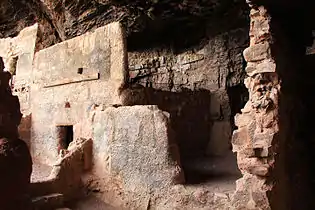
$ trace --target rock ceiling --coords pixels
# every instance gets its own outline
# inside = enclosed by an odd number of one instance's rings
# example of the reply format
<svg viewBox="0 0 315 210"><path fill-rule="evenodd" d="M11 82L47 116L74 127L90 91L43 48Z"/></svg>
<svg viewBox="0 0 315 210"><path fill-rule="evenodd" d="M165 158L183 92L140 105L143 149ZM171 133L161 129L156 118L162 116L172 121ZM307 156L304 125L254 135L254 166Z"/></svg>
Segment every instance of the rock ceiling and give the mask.
<svg viewBox="0 0 315 210"><path fill-rule="evenodd" d="M247 19L247 14L248 8L244 0L155 0L84 0L64 0L60 1L50 0L1 0L0 5L0 37L14 36L23 28L36 22L40 22L40 33L43 38L39 41L43 48L67 39L77 36L113 21L120 20L126 27L128 36L134 41L143 40L143 36L142 32L145 32L145 37L153 37L152 34L163 35L179 42L186 42L182 37L188 36L193 31L197 34L203 34L204 31L200 32L200 28L207 28L211 31L219 31L210 29L213 28L234 28L244 24ZM149 39L148 42L154 42L154 39ZM229 21L222 22L222 19Z"/></svg>

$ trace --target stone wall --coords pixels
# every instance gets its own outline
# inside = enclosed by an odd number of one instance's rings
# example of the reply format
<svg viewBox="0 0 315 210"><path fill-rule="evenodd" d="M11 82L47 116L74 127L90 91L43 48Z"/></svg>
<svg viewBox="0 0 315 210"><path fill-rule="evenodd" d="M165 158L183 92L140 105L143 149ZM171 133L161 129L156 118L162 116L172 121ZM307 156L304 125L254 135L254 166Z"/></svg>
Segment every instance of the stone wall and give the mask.
<svg viewBox="0 0 315 210"><path fill-rule="evenodd" d="M231 108L233 102L228 94L228 90L241 84L244 78L242 51L247 46L247 29L237 29L209 38L207 43L194 49L187 50L183 53L173 53L169 50L150 50L143 52L129 52L128 58L130 83L137 83L151 88L146 98L150 104L158 104L160 108L171 113L172 126L177 134L183 156L189 156L194 153L198 154L205 153L213 155L224 155L230 148L230 142L232 126L230 119L236 113ZM46 90L62 89L62 82L73 87L72 83L98 78L97 70L103 68L97 64L88 69L83 66L90 61L84 60L78 63L71 58L70 63L64 64L67 53L60 60L57 67L46 65L46 69L57 68L76 68L76 70L66 71L60 74L54 73L48 73L34 72L35 80L39 77ZM30 112L30 100L29 96L31 80L29 64L33 58L32 53L24 53L28 55L18 60L14 92L19 96L22 106L22 111L25 115L20 126L20 133L23 139L30 141L32 116ZM37 26L27 29L33 33L32 41L27 43L35 45ZM84 41L82 48L91 45L89 50L93 49L93 42ZM242 92L238 104L246 100L246 92ZM83 68L84 75L77 74L78 68ZM78 57L81 52L78 50L71 56ZM53 81L59 76L63 77L62 81ZM24 43L13 45L18 49ZM104 51L94 49L93 53L99 53ZM106 52L103 56L95 59L106 59ZM60 44L48 49L59 48ZM16 52L12 52L11 58L15 56ZM44 60L40 63L48 63L48 60ZM34 50L34 45L27 50ZM68 82L66 77L73 77ZM48 75L51 79L44 79ZM70 92L63 95L71 95ZM86 92L83 87L82 93ZM45 54L40 51L40 55ZM83 78L85 74L88 78ZM138 104L138 101L132 104Z"/></svg>
<svg viewBox="0 0 315 210"><path fill-rule="evenodd" d="M182 155L187 156L195 154L202 154L207 153L213 155L223 155L230 150L230 143L232 127L230 117L235 111L231 109L230 99L228 93L228 89L242 85L245 76L244 63L242 52L248 44L248 33L246 29L241 28L220 34L214 37L209 38L207 42L197 48L189 49L182 53L175 53L168 49L161 50L157 49L149 49L141 52L128 52L130 83L143 86L147 92L146 103L159 105L160 108L171 113L172 126L176 133ZM237 96L242 100L246 100L246 91ZM132 103L137 103L135 95ZM207 151L204 150L208 147Z"/></svg>
<svg viewBox="0 0 315 210"><path fill-rule="evenodd" d="M121 189L123 192L132 196L138 195L144 198L149 196L154 192L163 192L173 185L185 182L184 177L184 173L181 167L179 151L170 126L169 114L158 109L157 106L126 106L128 107L108 108L103 111L96 109L93 123L94 149L94 156L93 160L94 166L93 171L96 176L103 180L111 180L115 178L120 180ZM112 185L112 183L107 184Z"/></svg>
<svg viewBox="0 0 315 210"><path fill-rule="evenodd" d="M24 29L19 33L19 35L13 38L0 39L0 57L4 59L5 70L10 72L14 76L11 83L13 95L15 95L19 97L21 111L23 115L21 123L19 127L19 133L21 138L29 144L30 140L31 115L30 92L33 59L34 57L35 45L37 37L38 26L36 24L32 26Z"/></svg>
<svg viewBox="0 0 315 210"><path fill-rule="evenodd" d="M276 71L276 65L271 53L272 42L273 38L270 29L270 21L271 19L269 11L263 6L258 7L252 7L250 15L251 19L250 28L250 46L244 52L244 56L247 62L246 72L248 76L244 82L249 92L249 100L243 109L241 114L236 115L235 120L238 129L234 132L232 141L233 145L233 151L237 152L237 160L239 168L244 176L236 182L236 190L232 198L232 206L236 209L271 209L269 201L269 196L274 187L274 183L271 178L275 164L275 158L278 151L279 135L279 125L278 114L279 104L278 100L280 93L280 80Z"/></svg>
<svg viewBox="0 0 315 210"><path fill-rule="evenodd" d="M73 126L74 140L80 137L91 138L91 121L93 117L90 113L96 107L103 107L107 105L120 103L119 94L119 89L125 81L125 45L123 31L119 23L114 23L105 27L99 28L94 32L83 35L38 52L35 57L33 73L33 84L31 88L32 98L31 97L32 109L32 154L38 161L50 164L54 162L58 155L57 126Z"/></svg>

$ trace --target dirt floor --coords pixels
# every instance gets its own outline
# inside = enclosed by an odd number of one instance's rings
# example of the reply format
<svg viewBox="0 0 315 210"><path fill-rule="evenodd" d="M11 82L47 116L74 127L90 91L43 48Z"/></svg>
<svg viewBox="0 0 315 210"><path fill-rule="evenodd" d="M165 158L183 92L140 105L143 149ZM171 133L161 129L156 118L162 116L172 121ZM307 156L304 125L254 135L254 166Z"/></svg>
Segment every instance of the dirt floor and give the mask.
<svg viewBox="0 0 315 210"><path fill-rule="evenodd" d="M194 185L201 186L205 185L211 189L219 187L216 192L223 192L235 189L235 181L242 176L237 166L235 154L229 152L224 156L218 157L201 157L187 160L183 163L187 184L189 186Z"/></svg>
<svg viewBox="0 0 315 210"><path fill-rule="evenodd" d="M235 155L232 152L223 157L202 157L189 160L185 162L185 174L188 181L183 187L181 192L182 196L178 195L180 197L185 197L185 195L192 195L198 192L208 192L228 194L232 193L235 189L235 182L241 175L237 167ZM64 209L71 210L118 210L118 209L105 202L101 199L103 193L95 192L97 193L90 192L87 196L66 205ZM53 167L37 163L34 163L33 168L33 173L31 178L32 182L42 180L49 176ZM119 210L123 210L120 207Z"/></svg>

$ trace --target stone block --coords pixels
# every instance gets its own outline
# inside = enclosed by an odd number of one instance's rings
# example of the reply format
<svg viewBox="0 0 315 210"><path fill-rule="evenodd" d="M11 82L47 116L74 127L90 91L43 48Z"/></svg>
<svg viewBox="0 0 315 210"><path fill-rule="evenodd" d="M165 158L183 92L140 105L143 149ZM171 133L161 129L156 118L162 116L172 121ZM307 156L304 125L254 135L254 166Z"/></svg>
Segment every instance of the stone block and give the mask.
<svg viewBox="0 0 315 210"><path fill-rule="evenodd" d="M249 113L245 113L241 114L237 113L234 118L235 120L235 125L240 128L241 127L247 126L248 125L254 122L254 120L253 116Z"/></svg>
<svg viewBox="0 0 315 210"><path fill-rule="evenodd" d="M177 63L181 65L189 64L195 62L199 61L204 59L204 55L200 54L188 53L184 53L177 56Z"/></svg>
<svg viewBox="0 0 315 210"><path fill-rule="evenodd" d="M245 72L249 75L254 75L255 73L256 68L257 64L254 62L248 62L245 70L247 71Z"/></svg>
<svg viewBox="0 0 315 210"><path fill-rule="evenodd" d="M252 174L259 176L267 176L269 171L269 165L254 165L256 166L252 166L248 167L248 172L250 172Z"/></svg>
<svg viewBox="0 0 315 210"><path fill-rule="evenodd" d="M188 84L188 78L187 74L186 74L179 72L174 72L174 76L173 81L174 85L184 85Z"/></svg>
<svg viewBox="0 0 315 210"><path fill-rule="evenodd" d="M257 176L247 173L246 172L242 178L236 181L236 190L232 196L231 203L233 209L243 210L244 209L258 209L257 207L263 207L259 209L270 209L268 198L266 192L262 190L265 182L265 180L257 177ZM262 206L261 204L262 200L264 202Z"/></svg>
<svg viewBox="0 0 315 210"><path fill-rule="evenodd" d="M254 157L248 157L243 154L238 153L238 164L239 168L243 173L245 172L258 176L267 176L269 171L269 166L270 165L266 164L266 160L260 158Z"/></svg>
<svg viewBox="0 0 315 210"><path fill-rule="evenodd" d="M163 71L162 73L156 74L155 73L152 77L152 81L153 80L155 84L166 84L168 85L170 81L170 75L171 77L170 73L166 72L164 73Z"/></svg>
<svg viewBox="0 0 315 210"><path fill-rule="evenodd" d="M255 154L255 152L252 147L248 146L244 147L241 147L237 149L235 149L240 155L240 156L249 158L253 158L256 157ZM234 144L234 148L238 148L235 146Z"/></svg>
<svg viewBox="0 0 315 210"><path fill-rule="evenodd" d="M267 40L270 34L270 28L269 19L265 17L257 16L259 17L254 18L251 20L250 29L250 33L251 41L254 45L255 42L256 44L263 41Z"/></svg>
<svg viewBox="0 0 315 210"><path fill-rule="evenodd" d="M267 42L263 42L265 43L260 43L249 47L245 49L243 53L244 57L247 62L253 62L262 61L260 60L268 59L270 56L270 44Z"/></svg>
<svg viewBox="0 0 315 210"><path fill-rule="evenodd" d="M264 61L258 64L252 63L248 63L247 68L246 66L246 71L249 76L254 76L255 74L262 73L271 73L276 71L276 65L274 61L270 59L266 60L264 60Z"/></svg>
<svg viewBox="0 0 315 210"><path fill-rule="evenodd" d="M164 113L155 106L129 106L131 107L108 108L103 112L96 113L95 120L93 127L94 137L94 153L95 173L100 175L109 174L114 177L118 176L122 179L124 190L139 193L144 193L155 189L168 187L173 184L182 183L184 180L183 171L180 166L179 153L175 151L177 146L169 133L170 132L169 121L169 114Z"/></svg>
<svg viewBox="0 0 315 210"><path fill-rule="evenodd" d="M250 134L249 136L248 128L246 127L243 127L239 128L240 129L234 131L232 137L232 144L238 147L246 145L249 141L250 143Z"/></svg>
<svg viewBox="0 0 315 210"><path fill-rule="evenodd" d="M271 146L272 144L272 140L273 142L274 136L275 134L271 132L267 132L263 133L255 133L253 140L253 148L263 148L267 147L267 148Z"/></svg>

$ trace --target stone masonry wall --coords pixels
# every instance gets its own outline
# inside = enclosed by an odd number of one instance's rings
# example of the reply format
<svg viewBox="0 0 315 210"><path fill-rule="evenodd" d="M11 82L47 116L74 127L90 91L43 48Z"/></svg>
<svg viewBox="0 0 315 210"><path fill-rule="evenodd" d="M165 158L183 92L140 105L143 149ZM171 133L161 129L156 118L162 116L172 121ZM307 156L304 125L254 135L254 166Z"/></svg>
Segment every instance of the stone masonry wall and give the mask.
<svg viewBox="0 0 315 210"><path fill-rule="evenodd" d="M214 155L223 155L230 149L231 129L231 125L230 121L231 113L229 96L227 91L229 87L233 87L242 84L245 75L244 70L242 52L248 44L248 33L246 29L239 28L216 36L209 39L206 44L197 48L189 50L179 54L174 53L170 50L157 50L153 49L141 52L128 52L130 84L139 84L146 88L150 89L147 99L149 104L158 104L160 108L171 113L172 125L177 134L177 139L181 148L182 155L186 156L194 153L201 154L205 152ZM207 151L204 150L208 147Z"/></svg>
<svg viewBox="0 0 315 210"><path fill-rule="evenodd" d="M184 173L181 167L179 154L177 145L172 134L172 130L169 126L169 114L158 109L158 106L123 106L117 108L109 107L104 110L98 109L95 110L93 121L93 138L94 150L93 161L94 167L92 172L98 177L99 182L103 182L104 188L111 189L113 194L116 188L112 180L119 179L119 190L124 194L130 194L129 200L136 195L141 202L145 202L149 198L155 193L163 194L167 190L174 185L184 183ZM121 197L121 194L116 197Z"/></svg>
<svg viewBox="0 0 315 210"><path fill-rule="evenodd" d="M275 185L269 179L273 169L275 161L275 156L277 152L278 138L279 129L278 126L278 100L280 88L280 82L276 70L275 62L271 56L271 50L272 36L270 32L270 22L271 18L265 7L262 6L258 7L252 7L250 15L251 20L250 25L250 45L244 52L244 56L247 62L246 72L248 76L244 82L249 92L249 100L240 114L235 117L236 124L239 128L234 132L232 141L233 145L233 149L237 154L238 165L243 175L241 179L237 181L236 190L232 198L232 204L235 209L271 209L268 195Z"/></svg>
<svg viewBox="0 0 315 210"><path fill-rule="evenodd" d="M129 52L128 57L130 82L140 84L146 87L152 87L152 91L149 94L149 104L158 104L160 108L171 113L172 122L172 126L177 133L183 155L192 154L191 149L197 153L205 153L216 155L224 155L227 150L230 150L231 128L230 118L233 111L231 112L230 101L228 93L228 87L233 87L242 83L244 77L242 51L247 45L247 29L237 29L216 36L210 39L207 44L198 49L190 50L180 54L175 54L168 50L154 50L143 52ZM33 57L31 52L18 59L14 92L19 96L22 106L22 111L24 115L20 128L20 135L29 142L32 128L31 127L32 116L30 113L30 96L31 72L29 67ZM27 43L35 45L37 26L26 30L33 31L33 40ZM90 74L93 70L89 69L84 69L84 74ZM52 89L59 89L58 84L52 84ZM75 76L65 72L62 77L69 76ZM60 59L61 66L65 59ZM75 62L73 66L80 68ZM29 50L35 50L33 45ZM195 143L191 144L193 138ZM19 44L14 47L19 48ZM79 75L75 71L73 74ZM34 75L38 74L35 70ZM52 77L52 74L46 74ZM48 69L52 67L47 66ZM208 147L207 151L204 150Z"/></svg>
<svg viewBox="0 0 315 210"><path fill-rule="evenodd" d="M51 164L55 162L58 155L58 137L57 126L73 126L74 140L81 137L86 139L92 138L91 123L92 116L91 111L96 107L103 107L110 104L120 104L119 89L125 81L125 61L126 55L123 29L121 27L119 23L114 23L98 29L94 32L83 35L38 52L35 56L33 74L33 83L31 88L32 120L32 155L39 161L44 163Z"/></svg>

